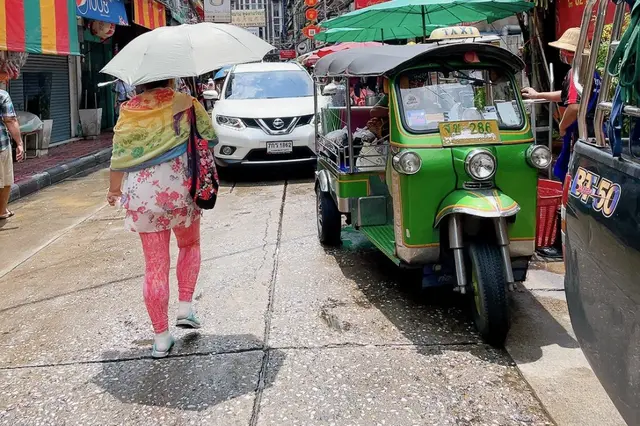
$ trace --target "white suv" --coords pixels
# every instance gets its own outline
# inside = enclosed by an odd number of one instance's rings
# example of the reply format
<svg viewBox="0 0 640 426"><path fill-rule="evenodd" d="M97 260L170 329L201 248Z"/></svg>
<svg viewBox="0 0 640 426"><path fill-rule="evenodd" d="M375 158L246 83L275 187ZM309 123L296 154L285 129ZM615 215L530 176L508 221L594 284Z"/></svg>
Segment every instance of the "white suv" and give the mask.
<svg viewBox="0 0 640 426"><path fill-rule="evenodd" d="M309 74L297 63L264 63L257 63L236 65L229 71L220 94L213 94L217 98L212 113L212 120L219 142L214 151L217 164L222 166L241 165L260 165L278 163L312 163L316 160L313 119L314 115L313 82Z"/></svg>

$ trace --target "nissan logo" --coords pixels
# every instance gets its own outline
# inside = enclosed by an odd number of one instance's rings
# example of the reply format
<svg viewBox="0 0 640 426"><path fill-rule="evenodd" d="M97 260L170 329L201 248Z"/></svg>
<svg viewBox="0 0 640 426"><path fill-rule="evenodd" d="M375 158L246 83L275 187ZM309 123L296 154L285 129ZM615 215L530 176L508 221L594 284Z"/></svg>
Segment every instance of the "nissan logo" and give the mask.
<svg viewBox="0 0 640 426"><path fill-rule="evenodd" d="M285 124L283 120L279 118L277 118L273 120L272 124L274 128L274 129L279 130L283 128Z"/></svg>

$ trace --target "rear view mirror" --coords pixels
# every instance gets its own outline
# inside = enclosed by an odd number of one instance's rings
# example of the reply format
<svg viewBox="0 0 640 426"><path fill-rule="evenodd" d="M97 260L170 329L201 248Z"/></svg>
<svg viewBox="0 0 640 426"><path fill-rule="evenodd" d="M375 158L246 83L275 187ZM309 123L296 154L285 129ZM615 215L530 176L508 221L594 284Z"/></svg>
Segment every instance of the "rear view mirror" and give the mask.
<svg viewBox="0 0 640 426"><path fill-rule="evenodd" d="M337 85L333 82L328 84L323 88L322 93L323 96L332 96L337 93Z"/></svg>
<svg viewBox="0 0 640 426"><path fill-rule="evenodd" d="M203 91L203 96L205 100L218 100L219 98L219 93L215 90L207 90Z"/></svg>

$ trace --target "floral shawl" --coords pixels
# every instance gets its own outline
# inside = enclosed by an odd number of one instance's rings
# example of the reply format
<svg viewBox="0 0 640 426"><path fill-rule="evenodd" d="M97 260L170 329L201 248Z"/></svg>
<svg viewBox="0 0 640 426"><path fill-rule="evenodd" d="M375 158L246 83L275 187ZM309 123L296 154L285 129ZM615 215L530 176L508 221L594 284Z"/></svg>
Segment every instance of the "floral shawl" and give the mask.
<svg viewBox="0 0 640 426"><path fill-rule="evenodd" d="M118 121L114 129L113 145L111 163L111 170L125 170L132 169L161 157L166 158L166 154L182 145L186 145L190 132L190 126L186 112L194 105L196 113L196 125L202 137L209 140L215 139L215 135L210 118L203 106L191 96L165 88L158 88L143 93L122 104Z"/></svg>

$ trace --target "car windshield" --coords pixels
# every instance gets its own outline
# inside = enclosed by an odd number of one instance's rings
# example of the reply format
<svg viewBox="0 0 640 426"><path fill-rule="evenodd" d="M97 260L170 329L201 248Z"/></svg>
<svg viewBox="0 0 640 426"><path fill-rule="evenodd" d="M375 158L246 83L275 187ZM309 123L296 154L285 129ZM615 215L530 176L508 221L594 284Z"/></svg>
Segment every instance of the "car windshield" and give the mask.
<svg viewBox="0 0 640 426"><path fill-rule="evenodd" d="M439 122L478 120L497 120L500 129L518 129L522 127L524 116L518 100L516 89L508 73L498 68L486 68L482 69L450 70L413 70L400 75L398 85L401 112L404 125L410 130L418 133L437 132Z"/></svg>
<svg viewBox="0 0 640 426"><path fill-rule="evenodd" d="M313 82L308 73L303 70L284 70L280 71L254 72L246 72L232 73L226 88L225 98L230 99L263 99L286 98L293 98L313 96Z"/></svg>

